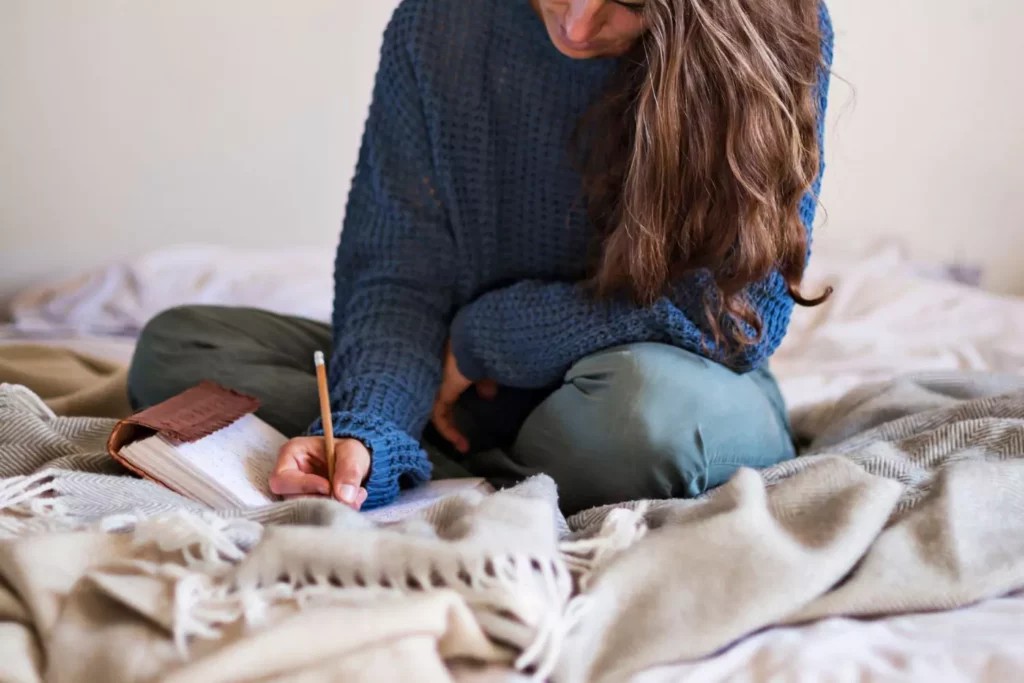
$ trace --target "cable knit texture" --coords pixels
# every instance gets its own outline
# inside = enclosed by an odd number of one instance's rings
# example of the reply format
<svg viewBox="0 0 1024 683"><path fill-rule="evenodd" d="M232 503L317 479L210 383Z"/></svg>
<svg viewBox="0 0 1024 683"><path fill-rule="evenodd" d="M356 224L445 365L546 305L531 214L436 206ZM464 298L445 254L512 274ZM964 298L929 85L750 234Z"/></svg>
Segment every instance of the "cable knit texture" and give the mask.
<svg viewBox="0 0 1024 683"><path fill-rule="evenodd" d="M556 385L573 362L608 347L637 342L662 342L705 353L702 302L708 276L696 273L677 284L675 295L647 308L589 299L577 284L585 275L585 255L593 233L587 221L580 180L569 163L568 142L573 128L615 67L615 59L573 61L559 54L527 0L403 0L386 29L371 107L337 253L334 319L335 346L330 371L336 435L361 439L373 452L367 509L393 501L402 485L428 480L431 467L419 444L440 380L445 341L450 337L459 368L470 379L491 378L506 386L532 388ZM764 324L764 338L733 363L739 372L756 368L772 354L785 335L793 305L780 276L774 275L750 289L750 297ZM822 5L823 55L831 64L832 32L827 12ZM810 232L817 202L808 194L800 211ZM818 92L823 123L829 80L823 68ZM308 433L323 433L318 420Z"/></svg>

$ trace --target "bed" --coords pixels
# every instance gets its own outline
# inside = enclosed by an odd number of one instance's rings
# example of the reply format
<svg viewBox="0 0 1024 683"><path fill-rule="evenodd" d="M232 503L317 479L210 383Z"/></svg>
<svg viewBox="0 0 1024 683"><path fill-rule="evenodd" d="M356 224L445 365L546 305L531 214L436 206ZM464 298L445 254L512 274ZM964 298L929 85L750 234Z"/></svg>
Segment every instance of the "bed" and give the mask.
<svg viewBox="0 0 1024 683"><path fill-rule="evenodd" d="M796 312L788 338L772 362L798 431L803 418L865 383L892 379L908 372L950 370L1024 374L1024 300L989 293L942 273L922 269L895 246L885 245L856 256L821 254L815 257L805 288L810 292L831 283L837 291L824 307ZM832 618L801 626L771 628L747 637L711 658L652 669L635 678L640 683L676 681L1017 681L1024 670L1024 594L1016 594L955 610L869 620ZM148 317L169 306L193 302L262 306L273 310L327 320L330 306L330 259L318 251L299 249L274 255L197 246L155 253L133 264L119 264L70 280L32 289L15 299L13 323L0 330L0 343L34 341L73 348L81 352L121 362L129 360L135 336ZM294 272L307 273L297 281Z"/></svg>

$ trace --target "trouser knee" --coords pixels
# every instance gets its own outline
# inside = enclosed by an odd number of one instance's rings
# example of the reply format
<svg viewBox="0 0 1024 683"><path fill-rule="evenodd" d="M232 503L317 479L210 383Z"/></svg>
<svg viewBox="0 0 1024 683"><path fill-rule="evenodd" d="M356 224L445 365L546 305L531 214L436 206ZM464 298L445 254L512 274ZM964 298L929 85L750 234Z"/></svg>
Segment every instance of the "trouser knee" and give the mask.
<svg viewBox="0 0 1024 683"><path fill-rule="evenodd" d="M165 310L148 321L141 332L135 347L128 374L128 393L130 402L135 409L156 404L174 395L183 389L182 384L191 382L193 378L184 376L188 369L179 366L175 358L186 341L193 338L197 327L201 327L202 319L197 307L185 306Z"/></svg>
<svg viewBox="0 0 1024 683"><path fill-rule="evenodd" d="M662 344L639 344L603 352L582 360L567 374L565 384L531 414L521 431L514 450L518 458L551 475L559 485L562 508L568 512L626 500L692 497L723 483L740 467L765 467L793 456L793 448L780 397L764 390L764 376L741 375L690 352Z"/></svg>

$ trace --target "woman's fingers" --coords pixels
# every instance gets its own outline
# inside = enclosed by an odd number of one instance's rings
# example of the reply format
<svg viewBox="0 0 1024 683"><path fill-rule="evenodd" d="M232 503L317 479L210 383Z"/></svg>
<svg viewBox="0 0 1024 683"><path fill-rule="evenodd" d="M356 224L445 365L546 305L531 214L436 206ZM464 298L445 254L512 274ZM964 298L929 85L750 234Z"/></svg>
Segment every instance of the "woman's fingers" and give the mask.
<svg viewBox="0 0 1024 683"><path fill-rule="evenodd" d="M440 399L434 403L431 420L433 425L440 435L452 444L459 452L464 453L468 452L469 448L468 440L455 425L453 405L442 403Z"/></svg>
<svg viewBox="0 0 1024 683"><path fill-rule="evenodd" d="M285 470L280 472L275 472L270 481L271 491L277 495L288 496L301 496L312 495L327 496L330 492L330 487L327 479L318 475L304 473L297 470Z"/></svg>
<svg viewBox="0 0 1024 683"><path fill-rule="evenodd" d="M287 461L305 472L316 473L326 473L326 462L324 454L324 441L322 437L297 437L286 442L279 451L278 460L278 466Z"/></svg>
<svg viewBox="0 0 1024 683"><path fill-rule="evenodd" d="M371 460L369 451L363 443L354 439L342 439L335 444L335 466L334 479L332 486L335 498L355 509L359 509L365 499L365 490L361 488L369 472Z"/></svg>
<svg viewBox="0 0 1024 683"><path fill-rule="evenodd" d="M270 479L270 487L272 492L285 498L292 498L315 495L330 496L333 488L334 498L358 510L366 500L368 493L363 485L370 468L371 459L369 451L360 441L353 439L339 439L335 445L335 476L333 484L327 480L324 453L324 441L322 437L299 437L289 441L279 450L278 459Z"/></svg>
<svg viewBox="0 0 1024 683"><path fill-rule="evenodd" d="M473 383L465 379L458 370L452 358L447 362L443 379L438 394L438 400L443 403L453 405L459 398Z"/></svg>
<svg viewBox="0 0 1024 683"><path fill-rule="evenodd" d="M469 451L470 446L468 440L456 425L454 413L454 405L460 396L456 396L449 402L445 402L452 396L439 394L438 398L435 402L431 416L431 421L440 435L452 444L458 451L465 453ZM497 396L498 386L496 382L489 380L484 380L476 383L476 391L483 400L492 400Z"/></svg>
<svg viewBox="0 0 1024 683"><path fill-rule="evenodd" d="M449 342L445 352L442 381L432 410L431 421L440 435L448 441L460 452L467 453L470 447L468 440L456 426L454 418L454 406L464 392L474 384L463 375L459 369ZM497 392L497 384L488 380L477 382L477 390L480 396L488 400L494 398Z"/></svg>
<svg viewBox="0 0 1024 683"><path fill-rule="evenodd" d="M325 467L323 463L323 440L316 437L301 437L287 441L279 451L278 458L270 478L270 488L273 493L286 496L309 495L330 495L330 486L325 476Z"/></svg>

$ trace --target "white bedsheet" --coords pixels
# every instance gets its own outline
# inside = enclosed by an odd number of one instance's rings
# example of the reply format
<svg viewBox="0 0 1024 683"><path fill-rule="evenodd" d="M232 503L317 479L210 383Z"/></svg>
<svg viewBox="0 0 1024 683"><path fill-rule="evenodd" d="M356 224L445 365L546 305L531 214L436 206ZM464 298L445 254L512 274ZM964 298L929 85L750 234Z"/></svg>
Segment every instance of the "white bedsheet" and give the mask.
<svg viewBox="0 0 1024 683"><path fill-rule="evenodd" d="M145 254L133 260L113 264L64 280L29 289L16 296L10 307L14 328L25 334L52 335L56 333L100 335L130 335L138 333L146 321L162 310L183 304L214 304L253 307L325 321L330 319L333 296L333 250L302 247L289 249L241 249L208 245L182 245Z"/></svg>
<svg viewBox="0 0 1024 683"><path fill-rule="evenodd" d="M938 613L903 616L870 621L831 619L796 628L775 628L750 637L715 657L702 662L658 668L635 678L634 683L715 683L727 681L731 683L1008 683L1024 680L1024 596L990 600L965 609Z"/></svg>
<svg viewBox="0 0 1024 683"><path fill-rule="evenodd" d="M935 370L968 370L1017 373L1024 372L1024 299L997 295L972 287L923 276L894 248L881 248L869 256L845 260L822 255L813 259L804 286L805 293L817 294L826 283L836 287L832 299L817 309L797 308L788 335L771 363L791 410L837 398L861 382L890 379L905 372Z"/></svg>

